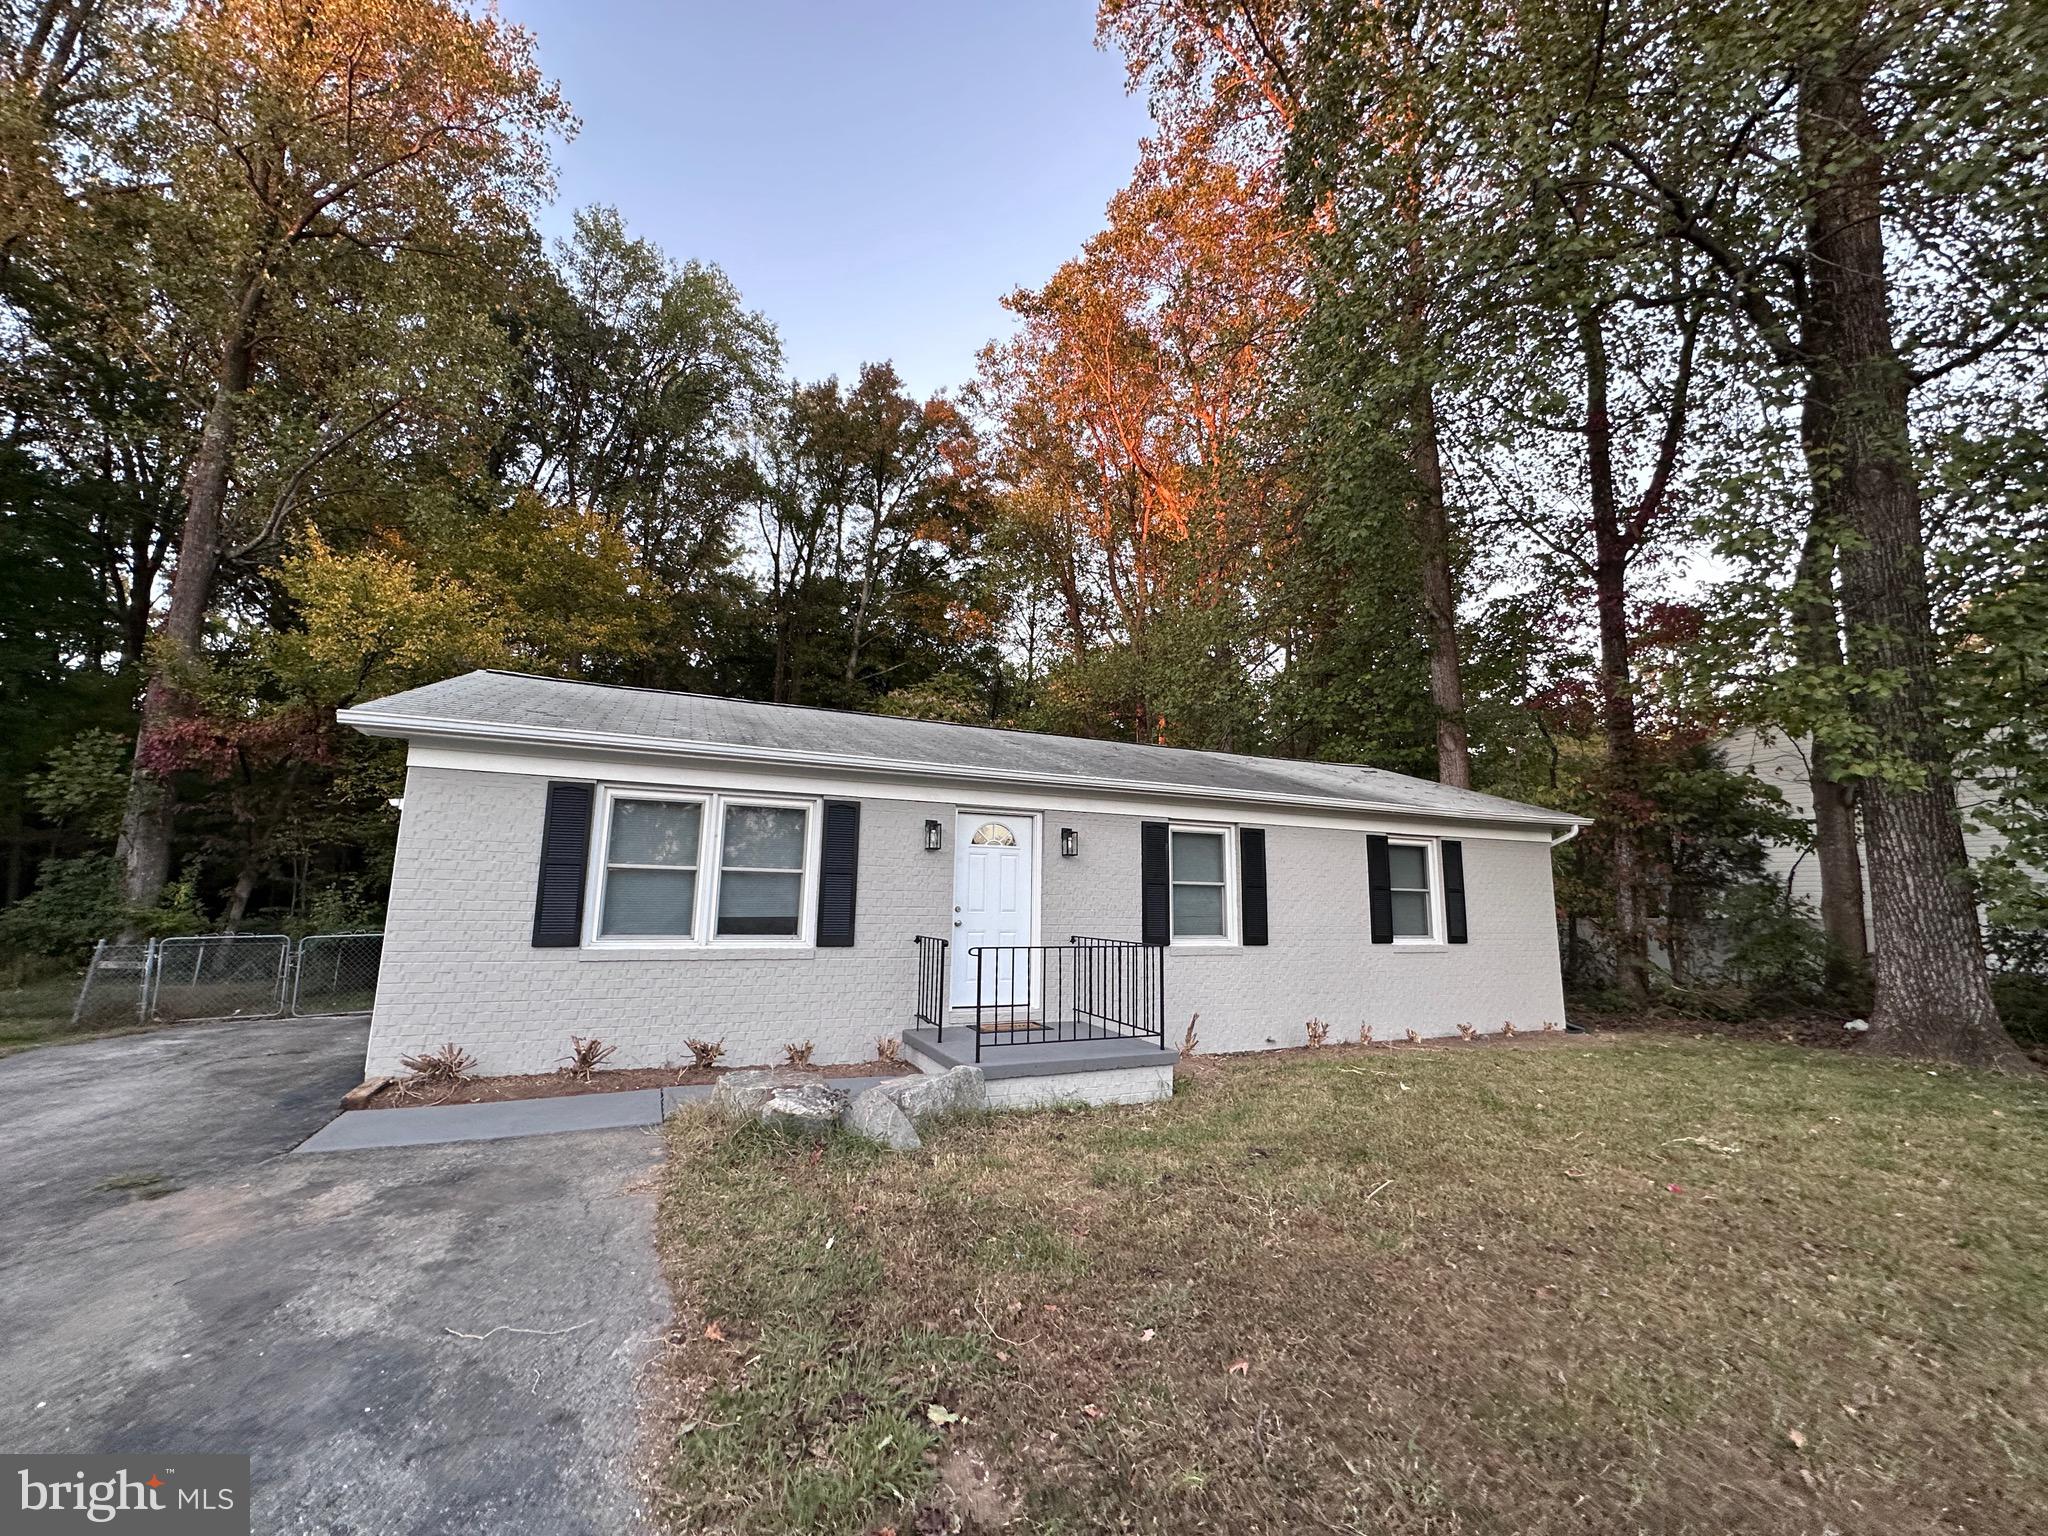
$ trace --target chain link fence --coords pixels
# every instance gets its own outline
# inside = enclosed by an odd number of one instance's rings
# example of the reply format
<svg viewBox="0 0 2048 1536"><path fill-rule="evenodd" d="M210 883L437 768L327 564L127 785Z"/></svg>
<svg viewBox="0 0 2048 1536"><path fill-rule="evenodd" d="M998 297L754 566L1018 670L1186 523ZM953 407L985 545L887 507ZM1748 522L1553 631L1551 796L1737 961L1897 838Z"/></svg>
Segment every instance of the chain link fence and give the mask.
<svg viewBox="0 0 2048 1536"><path fill-rule="evenodd" d="M292 968L291 1012L296 1015L368 1012L373 1004L381 958L382 932L307 936L296 946Z"/></svg>
<svg viewBox="0 0 2048 1536"><path fill-rule="evenodd" d="M105 1028L144 1022L149 987L155 964L156 941L125 943L102 940L97 944L74 1008L72 1028Z"/></svg>
<svg viewBox="0 0 2048 1536"><path fill-rule="evenodd" d="M127 1023L172 1022L204 1018L307 1016L368 1011L373 1004L381 953L382 933L310 935L295 944L284 935L238 934L176 937L133 943L101 941L95 950L73 1012L74 1028L107 1027Z"/></svg>

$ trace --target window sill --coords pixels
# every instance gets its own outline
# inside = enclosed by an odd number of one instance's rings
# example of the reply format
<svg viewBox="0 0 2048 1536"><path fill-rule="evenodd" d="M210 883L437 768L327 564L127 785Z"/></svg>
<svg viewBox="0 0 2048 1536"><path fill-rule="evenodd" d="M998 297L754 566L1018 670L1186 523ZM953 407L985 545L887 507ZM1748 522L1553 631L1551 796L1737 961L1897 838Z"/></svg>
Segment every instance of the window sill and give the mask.
<svg viewBox="0 0 2048 1536"><path fill-rule="evenodd" d="M1174 940L1166 947L1169 953L1178 956L1243 954L1247 947L1235 941L1211 940Z"/></svg>
<svg viewBox="0 0 2048 1536"><path fill-rule="evenodd" d="M579 960L591 962L637 961L686 962L728 960L815 959L817 948L810 944L754 945L732 944L706 945L678 944L674 945L587 945L575 951Z"/></svg>

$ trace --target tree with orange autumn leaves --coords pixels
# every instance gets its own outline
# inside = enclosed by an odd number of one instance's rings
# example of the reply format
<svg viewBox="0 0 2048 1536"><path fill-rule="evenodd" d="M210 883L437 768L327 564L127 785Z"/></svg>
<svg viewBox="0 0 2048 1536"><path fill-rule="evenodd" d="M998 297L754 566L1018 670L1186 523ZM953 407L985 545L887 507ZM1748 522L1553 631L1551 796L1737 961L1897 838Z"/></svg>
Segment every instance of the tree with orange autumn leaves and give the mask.
<svg viewBox="0 0 2048 1536"><path fill-rule="evenodd" d="M1228 746L1230 722L1181 720L1161 701L1173 692L1164 672L1208 661L1255 676L1272 669L1276 647L1267 612L1271 586L1298 541L1305 493L1273 391L1302 308L1300 236L1266 174L1187 146L1154 146L1132 181L1111 203L1106 229L1040 289L1015 292L1004 301L1019 321L1014 336L984 351L980 394L996 423L991 457L1006 491L1007 534L1052 595L1061 643L1074 659L1124 647L1133 666L1098 702L1140 739Z"/></svg>

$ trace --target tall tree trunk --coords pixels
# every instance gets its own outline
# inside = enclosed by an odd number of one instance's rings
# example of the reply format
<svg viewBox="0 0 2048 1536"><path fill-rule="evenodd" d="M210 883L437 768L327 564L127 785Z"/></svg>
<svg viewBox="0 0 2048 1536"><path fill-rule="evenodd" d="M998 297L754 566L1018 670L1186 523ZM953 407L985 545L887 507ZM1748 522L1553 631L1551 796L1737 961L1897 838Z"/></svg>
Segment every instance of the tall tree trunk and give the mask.
<svg viewBox="0 0 2048 1536"><path fill-rule="evenodd" d="M1429 650L1429 682L1434 713L1439 782L1467 789L1471 784L1467 728L1460 669L1456 599L1433 387L1425 380L1414 387L1411 415L1411 460L1417 493L1412 514L1421 567L1421 587Z"/></svg>
<svg viewBox="0 0 2048 1536"><path fill-rule="evenodd" d="M116 852L125 902L136 909L155 905L170 877L175 796L171 786L144 768L147 746L181 713L181 678L201 662L205 626L223 554L226 499L233 458L235 414L253 373L255 317L261 293L252 284L239 311L235 330L223 350L222 366L186 482L186 512L177 545L167 613L157 638L142 703L135 761Z"/></svg>
<svg viewBox="0 0 2048 1536"><path fill-rule="evenodd" d="M1809 221L1807 350L1812 383L1825 392L1824 430L1806 445L1816 481L1827 484L1841 527L1841 592L1852 674L1897 683L1858 689L1851 703L1877 754L1899 768L1860 785L1870 866L1876 970L1871 1042L1896 1051L1988 1064L2014 1064L2022 1058L2002 1028L1991 996L1948 756L1940 735L1934 642L1919 489L1911 455L1907 373L1895 348L1884 259L1881 133L1865 98L1876 52L1856 28L1836 56L1807 64L1798 82L1802 157L1815 172Z"/></svg>
<svg viewBox="0 0 2048 1536"><path fill-rule="evenodd" d="M238 874L224 913L222 927L225 932L232 933L237 932L246 914L247 908L259 878L259 870L246 862Z"/></svg>
<svg viewBox="0 0 2048 1536"><path fill-rule="evenodd" d="M1807 766L1821 894L1821 920L1832 947L1831 966L1862 966L1869 953L1863 872L1853 791L1836 777L1833 750L1818 732L1809 747ZM1804 595L1793 618L1802 662L1818 676L1838 675L1843 661L1833 573L1836 549L1828 532L1834 517L1826 486L1817 482L1813 488L1815 513L1798 570L1798 586ZM1820 390L1808 389L1802 433L1809 440L1830 436L1833 430L1822 418L1830 413Z"/></svg>
<svg viewBox="0 0 2048 1536"><path fill-rule="evenodd" d="M1622 528L1616 486L1608 392L1608 365L1602 317L1588 310L1579 316L1579 331L1587 385L1586 430L1590 497L1595 546L1594 575L1599 643L1600 712L1607 764L1609 810L1607 828L1613 885L1613 937L1616 987L1630 1000L1646 1001L1649 993L1648 914L1640 840L1633 818L1639 783L1639 748L1627 607L1627 582L1630 550Z"/></svg>

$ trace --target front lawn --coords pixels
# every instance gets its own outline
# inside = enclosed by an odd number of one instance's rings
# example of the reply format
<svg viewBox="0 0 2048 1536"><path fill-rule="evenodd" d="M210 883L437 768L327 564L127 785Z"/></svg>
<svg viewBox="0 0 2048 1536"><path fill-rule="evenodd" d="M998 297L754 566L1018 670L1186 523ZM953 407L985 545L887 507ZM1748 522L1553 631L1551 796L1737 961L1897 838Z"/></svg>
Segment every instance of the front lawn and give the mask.
<svg viewBox="0 0 2048 1536"><path fill-rule="evenodd" d="M663 1510L679 1530L1165 1532L2004 1532L2034 1529L2048 1499L2048 1091L2042 1085L1785 1047L1635 1036L1614 1042L1359 1049L1195 1062L1168 1105L981 1117L939 1130L920 1154L894 1157L842 1139L817 1150L692 1114L673 1118L660 1236L681 1317L664 1371Z"/></svg>

